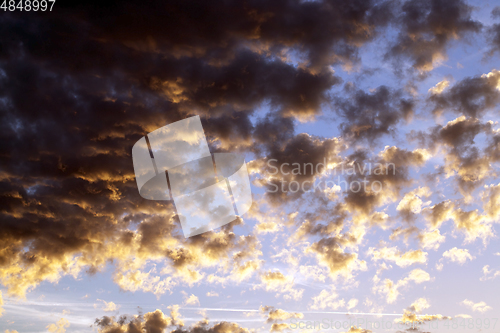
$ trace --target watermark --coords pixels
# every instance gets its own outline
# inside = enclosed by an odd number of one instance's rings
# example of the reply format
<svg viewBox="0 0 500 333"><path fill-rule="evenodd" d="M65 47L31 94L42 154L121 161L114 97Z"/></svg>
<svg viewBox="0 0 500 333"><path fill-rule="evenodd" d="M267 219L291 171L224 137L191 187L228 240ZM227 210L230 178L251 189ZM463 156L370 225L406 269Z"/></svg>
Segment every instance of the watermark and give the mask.
<svg viewBox="0 0 500 333"><path fill-rule="evenodd" d="M275 193L280 191L284 193L293 193L302 192L306 193L319 191L323 192L340 191L349 191L355 193L363 191L377 193L383 189L383 182L371 176L388 176L396 174L396 167L394 163L341 163L337 166L330 168L325 158L323 162L315 165L312 163L280 163L275 159L270 159L266 162L268 173L267 182L268 188L266 192ZM322 175L322 178L331 178L328 180L320 179L316 179L316 175ZM314 178L314 180L305 180L302 178Z"/></svg>
<svg viewBox="0 0 500 333"><path fill-rule="evenodd" d="M329 318L323 318L320 320L301 320L294 318L290 319L289 328L293 330L297 329L318 330L348 330L352 327L369 330L410 330L443 329L456 330L460 329L465 330L482 330L495 329L499 318L458 318L439 320L425 320L425 315L424 318L415 321L387 320L380 319L372 320L359 318L346 320L341 320Z"/></svg>
<svg viewBox="0 0 500 333"><path fill-rule="evenodd" d="M186 237L197 235L217 228L233 221L247 212L252 204L252 198L249 177L244 156L239 154L223 153L211 154L208 145L199 116L194 116L162 127L148 134L136 142L132 149L132 156L137 185L140 194L144 199L173 201L180 220L183 232Z"/></svg>

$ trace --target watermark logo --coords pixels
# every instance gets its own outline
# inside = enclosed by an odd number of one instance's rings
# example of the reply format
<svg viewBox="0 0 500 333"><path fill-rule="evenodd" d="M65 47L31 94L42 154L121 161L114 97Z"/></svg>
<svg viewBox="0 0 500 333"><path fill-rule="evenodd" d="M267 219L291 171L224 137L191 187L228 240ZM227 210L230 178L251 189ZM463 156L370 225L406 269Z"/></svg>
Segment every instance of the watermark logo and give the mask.
<svg viewBox="0 0 500 333"><path fill-rule="evenodd" d="M276 159L268 159L265 168L266 172L267 186L266 192L271 193L298 193L296 192L309 193L319 191L324 193L345 191L355 193L361 192L372 193L380 193L383 189L383 179L396 175L396 165L393 163L360 163L355 162L345 163L338 163L332 167L324 157L323 162L314 164L312 163L281 163Z"/></svg>
<svg viewBox="0 0 500 333"><path fill-rule="evenodd" d="M182 228L185 237L189 237L209 231L231 222L248 211L252 204L252 198L249 177L244 156L239 154L225 153L210 153L208 145L199 116L194 116L162 127L150 133L136 142L132 149L132 156L137 185L141 196L149 200L173 200Z"/></svg>

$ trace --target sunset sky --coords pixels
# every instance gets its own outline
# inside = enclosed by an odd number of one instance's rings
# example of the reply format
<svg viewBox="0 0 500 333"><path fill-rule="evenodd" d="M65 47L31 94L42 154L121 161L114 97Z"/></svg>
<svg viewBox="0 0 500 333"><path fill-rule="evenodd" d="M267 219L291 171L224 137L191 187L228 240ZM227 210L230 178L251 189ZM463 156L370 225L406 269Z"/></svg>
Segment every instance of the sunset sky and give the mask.
<svg viewBox="0 0 500 333"><path fill-rule="evenodd" d="M0 11L0 333L49 332L155 333L344 332L500 332L500 1L424 0L311 0L186 1L56 2L51 12ZM215 230L185 239L173 201L146 200L138 194L131 149L138 140L158 128L192 116L200 116L211 153L243 153L252 187L253 204L246 214ZM312 322L350 323L343 327L305 327ZM309 184L319 184L314 191L293 191L297 185L309 190ZM388 323L386 327L369 326L367 322ZM402 322L414 323L415 327L398 326ZM364 182L367 189L355 189Z"/></svg>

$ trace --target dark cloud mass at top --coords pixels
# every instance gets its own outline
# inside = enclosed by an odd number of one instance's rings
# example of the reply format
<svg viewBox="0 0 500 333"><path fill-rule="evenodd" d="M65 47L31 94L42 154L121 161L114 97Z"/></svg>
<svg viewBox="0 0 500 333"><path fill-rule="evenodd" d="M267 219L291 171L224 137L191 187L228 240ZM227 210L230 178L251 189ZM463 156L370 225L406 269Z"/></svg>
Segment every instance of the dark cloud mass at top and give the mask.
<svg viewBox="0 0 500 333"><path fill-rule="evenodd" d="M7 286L17 273L8 270L11 266L29 267L43 259L61 258L85 250L94 251L111 237L119 237L120 231L132 221L121 219L120 215L171 209L157 203L143 201L136 192L129 150L138 138L157 127L193 114L202 114L210 138L223 142L219 149L231 147L249 148L255 140L271 150L277 149L263 123L254 128L248 118L263 101L269 102L276 113L273 119L286 125L279 132L293 134L293 124L287 117L318 114L322 103L328 101L327 90L341 81L330 71L321 68L334 63L357 61L357 46L374 38L378 29L388 23L391 16L389 3L369 1L338 2L260 1L241 2L170 1L138 4L130 2L61 4L54 12L16 14L4 13L0 19L0 46L2 119L1 123L2 189L2 268L9 272L2 276ZM304 64L298 67L282 60L288 50L303 54ZM44 279L35 272L34 284Z"/></svg>
<svg viewBox="0 0 500 333"><path fill-rule="evenodd" d="M0 281L9 295L22 297L45 281L56 282L65 275L94 274L113 264L112 280L123 290L150 292L159 297L179 285L190 285L208 278L204 268L215 268L232 283L258 276L262 283L255 288L268 291L281 283L289 294L301 292L287 286L287 277L280 272L262 273L262 243L257 234L239 235L234 229L244 225L242 218L217 230L185 240L172 203L143 200L137 190L131 156L132 145L143 136L161 126L199 114L212 152L240 151L254 158L248 165L256 186L280 181L313 181L323 176L316 171L306 175L279 175L274 179L258 178L270 171L265 162L273 158L283 163L395 163L396 174L370 175L368 181L380 181L385 187L382 193L346 191L335 195L335 205L322 198L315 202L325 204L314 212L298 211L287 221L298 230L290 239L312 238L307 253L325 267L332 278L340 274L348 279L365 264L349 246L360 243L364 235L360 230L347 230L351 224L358 228L385 223L376 210L383 204L397 202L415 182L410 172L442 148L447 159L443 169L454 171L461 194L477 188L500 157L499 136L484 117L498 109L500 77L498 70L462 78L445 90L420 97L408 94L403 88L377 83L371 90L345 79L339 72L349 73L362 63L362 48L379 41L383 63L399 74L407 60L421 80L445 59L454 42L483 33L489 44L489 57L497 56L500 49L499 23L486 27L472 18L473 7L462 0L352 0L302 1L298 0L200 1L141 1L57 2L52 12L0 12ZM184 327L173 307L169 317L159 310L134 317L103 317L94 323L101 332L161 332L169 326L177 332L249 332L246 328L227 322L209 325L207 321ZM454 114L459 118L445 125L413 131L407 140L418 144L418 150L388 146L380 152L366 150L385 140L395 140L401 127L412 122L420 102L430 107L425 117ZM285 216L284 206L291 203L297 209L315 207L303 193L287 194L279 192L262 196L265 203ZM298 132L299 125L326 115L335 121L341 136L337 138ZM456 210L454 205L440 204L464 220L460 226L468 230L479 230L474 211ZM141 265L154 261L167 264L170 276L157 278ZM487 135L487 148L483 151L473 146L476 135ZM264 220L263 213L253 205L252 217ZM266 274L279 277L278 281L267 282ZM492 12L493 19L500 17L497 7ZM407 71L410 81L415 79L413 72ZM492 207L488 216L497 214Z"/></svg>
<svg viewBox="0 0 500 333"><path fill-rule="evenodd" d="M480 31L482 27L481 23L472 19L471 15L472 7L462 0L411 0L403 3L402 8L402 14L398 17L401 27L397 42L387 54L387 57L394 57L397 59L403 57L409 58L413 64L413 68L424 73L432 70L435 65L441 61L446 60L447 56L446 51L450 43L454 40L461 39L472 33L476 33Z"/></svg>

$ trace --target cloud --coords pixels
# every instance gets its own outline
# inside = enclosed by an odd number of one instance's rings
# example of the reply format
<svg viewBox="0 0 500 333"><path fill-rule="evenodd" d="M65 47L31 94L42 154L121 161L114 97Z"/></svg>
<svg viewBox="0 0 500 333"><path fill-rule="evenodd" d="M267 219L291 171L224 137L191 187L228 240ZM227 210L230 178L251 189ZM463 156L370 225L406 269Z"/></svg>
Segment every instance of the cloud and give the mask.
<svg viewBox="0 0 500 333"><path fill-rule="evenodd" d="M409 136L410 140L415 139L419 140L422 145L427 146L429 150L435 154L444 154L444 164L441 168L441 171L447 179L453 177L457 184L460 192L464 197L466 202L470 202L474 199L470 194L491 175L491 164L494 160L496 154L489 152L495 148L491 145L482 152L475 144L475 138L480 134L485 134L491 137L493 122L489 121L484 123L478 119L472 117L468 117L462 116L450 121L444 126L437 125L430 130L428 134L412 132ZM451 208L446 203L447 207L440 208Z"/></svg>
<svg viewBox="0 0 500 333"><path fill-rule="evenodd" d="M496 270L490 270L490 266L489 265L485 265L482 270L483 272L483 276L479 279L482 281L490 280L494 279L499 276L500 276L500 269Z"/></svg>
<svg viewBox="0 0 500 333"><path fill-rule="evenodd" d="M149 312L143 315L142 314L133 316L121 316L116 322L114 317L109 317L105 316L100 319L96 319L94 325L97 326L99 332L107 333L116 332L130 333L144 331L154 333L160 333L164 332L164 329L170 326L176 326L180 330L184 325L183 321L180 318L177 305L173 305L168 307L170 311L170 315L166 316L162 311L158 309L152 312Z"/></svg>
<svg viewBox="0 0 500 333"><path fill-rule="evenodd" d="M484 242L494 236L493 230L489 220L484 216L479 214L478 210L469 211L465 211L458 209L454 212L453 217L456 228L465 234L466 238L464 239L468 242L473 242L477 237L482 238Z"/></svg>
<svg viewBox="0 0 500 333"><path fill-rule="evenodd" d="M386 146L384 150L379 153L377 157L372 160L367 161L367 151L359 151L350 156L350 160L355 164L371 163L376 166L372 172L368 174L359 173L347 177L349 182L356 181L368 181L367 191L360 191L356 192L349 189L344 199L348 211L358 215L359 219L367 221L371 219L370 215L374 213L374 208L400 199L400 192L403 188L411 185L413 181L409 175L410 167L417 168L423 166L429 157L428 151L421 149L417 149L412 151L392 146L393 147ZM371 184L382 185L379 191L371 190Z"/></svg>
<svg viewBox="0 0 500 333"><path fill-rule="evenodd" d="M424 315L420 314L423 310L429 308L430 306L427 299L423 298L419 298L414 302L408 308L404 310L404 314L401 318L395 319L395 322L402 324L413 323L417 323L417 326L413 327L407 330L418 330L418 325L421 325L427 321L442 320L451 320L452 318L448 316L444 316L440 314L431 315L427 314Z"/></svg>
<svg viewBox="0 0 500 333"><path fill-rule="evenodd" d="M297 300L301 299L304 291L304 289L295 289L294 287L295 283L292 275L285 275L278 271L268 271L260 274L261 286L267 291L275 292L279 295L283 295L284 299L292 299Z"/></svg>
<svg viewBox="0 0 500 333"><path fill-rule="evenodd" d="M46 328L49 332L56 333L65 333L67 328L71 325L70 324L66 319L62 318L55 324L51 324L46 327Z"/></svg>
<svg viewBox="0 0 500 333"><path fill-rule="evenodd" d="M112 312L117 311L120 307L121 306L117 305L113 302L108 302L98 299L98 301L100 301L104 303L102 310L106 312ZM97 307L97 304L94 304L94 307Z"/></svg>
<svg viewBox="0 0 500 333"><path fill-rule="evenodd" d="M443 201L430 207L424 208L423 211L425 218L429 223L431 228L436 230L440 227L442 223L448 220L452 219L453 215L452 214L454 206L451 201Z"/></svg>
<svg viewBox="0 0 500 333"><path fill-rule="evenodd" d="M420 242L421 246L425 249L429 249L436 250L440 247L441 243L444 243L446 238L443 234L442 236L440 232L438 229L436 229L432 231L425 231L419 234L417 237Z"/></svg>
<svg viewBox="0 0 500 333"><path fill-rule="evenodd" d="M347 304L347 310L348 310L352 309L356 307L359 301L357 299L353 298L354 299L350 299Z"/></svg>
<svg viewBox="0 0 500 333"><path fill-rule="evenodd" d="M491 72L473 77L467 77L457 82L447 90L438 94L432 94L428 97L428 101L433 105L433 113L438 114L446 111L450 111L462 115L469 117L478 118L482 117L486 112L493 109L500 100L500 91L499 87L500 79L500 72L494 68Z"/></svg>
<svg viewBox="0 0 500 333"><path fill-rule="evenodd" d="M419 214L424 206L429 205L432 201L423 202L421 198L428 198L432 194L430 188L426 187L420 187L416 189L405 194L403 198L400 202L396 208L405 219L408 220L414 218L415 214Z"/></svg>
<svg viewBox="0 0 500 333"><path fill-rule="evenodd" d="M423 298L420 298L411 304L411 305L409 309L411 311L420 313L421 311L430 307L430 306L427 299Z"/></svg>
<svg viewBox="0 0 500 333"><path fill-rule="evenodd" d="M373 291L382 295L385 295L387 303L391 304L395 302L398 298L400 294L399 289L408 285L408 283L412 281L418 284L431 280L430 275L425 271L421 269L415 269L408 273L407 277L399 280L395 283L390 279L386 278L385 280L381 281L377 274L373 279L375 286L373 287Z"/></svg>
<svg viewBox="0 0 500 333"><path fill-rule="evenodd" d="M364 329L360 327L359 328L355 326L351 326L348 331L342 333L370 333L373 331L366 329Z"/></svg>
<svg viewBox="0 0 500 333"><path fill-rule="evenodd" d="M402 10L398 17L401 23L401 28L396 42L386 54L386 59L393 59L398 60L409 59L412 64L412 68L422 73L428 72L447 59L447 50L453 40L462 39L471 34L479 32L482 27L481 23L471 18L472 7L463 1L443 0L427 0L423 1L411 0L403 3Z"/></svg>
<svg viewBox="0 0 500 333"><path fill-rule="evenodd" d="M219 297L219 294L218 293L213 291L208 291L210 292L207 292L206 296L209 297Z"/></svg>
<svg viewBox="0 0 500 333"><path fill-rule="evenodd" d="M288 328L289 326L288 324L284 323L273 323L271 326L271 332L281 332Z"/></svg>
<svg viewBox="0 0 500 333"><path fill-rule="evenodd" d="M340 246L343 241L336 237L331 237L327 238L323 238L306 249L306 253L313 253L320 264L328 268L331 278L335 279L339 276L349 279L352 278L352 272L359 270L366 270L366 262L358 259L357 253L346 253Z"/></svg>
<svg viewBox="0 0 500 333"><path fill-rule="evenodd" d="M474 303L474 302L467 299L466 299L460 303L460 304L468 307L474 311L475 312L479 312L483 313L492 309L492 308L485 303L486 302L482 302Z"/></svg>
<svg viewBox="0 0 500 333"><path fill-rule="evenodd" d="M251 331L242 327L235 323L225 322L214 323L211 327L207 319L203 320L186 328L183 323L176 319L175 309L171 307L171 312L170 316L166 316L162 311L158 309L153 312L149 312L143 315L127 316L122 316L117 320L113 317L109 317L105 316L95 321L95 325L100 333L134 333L138 332L157 333L165 332L165 329L169 327L174 329L170 332L177 333L221 333L225 332L246 333Z"/></svg>
<svg viewBox="0 0 500 333"><path fill-rule="evenodd" d="M396 247L384 247L377 250L374 248L369 248L367 254L372 256L374 261L382 260L391 261L397 265L401 267L407 267L412 265L416 263L427 263L427 252L419 250L410 251L403 253Z"/></svg>
<svg viewBox="0 0 500 333"><path fill-rule="evenodd" d="M337 97L334 104L336 111L344 121L340 126L342 132L343 138L349 141L358 141L365 140L370 143L374 140L378 139L384 135L394 135L396 131L396 125L403 121L409 121L413 115L414 111L414 101L410 98L404 98L402 91L383 86L377 88L369 93L347 84L344 89L345 94L349 97Z"/></svg>
<svg viewBox="0 0 500 333"><path fill-rule="evenodd" d="M428 321L441 320L451 320L452 318L453 317L446 316L440 315L442 314L431 315L425 314L427 315L415 315L417 314L411 312L405 311L405 312L401 318L395 320L401 323L408 323L406 322L415 323L420 323Z"/></svg>
<svg viewBox="0 0 500 333"><path fill-rule="evenodd" d="M446 79L443 80L438 83L433 87L428 90L429 93L433 95L436 95L441 93L449 86L450 82Z"/></svg>
<svg viewBox="0 0 500 333"><path fill-rule="evenodd" d="M488 52L487 53L488 56L494 56L498 51L500 54L500 24L496 23L488 27L486 31L487 37L490 44L490 48ZM492 16L498 18L499 9L498 8L500 7L495 7L492 11Z"/></svg>
<svg viewBox="0 0 500 333"><path fill-rule="evenodd" d="M184 305L200 305L200 303L198 297L193 294L189 295L191 296L185 297Z"/></svg>
<svg viewBox="0 0 500 333"><path fill-rule="evenodd" d="M472 318L472 316L465 314L459 314L454 317L459 318L463 318L465 319Z"/></svg>
<svg viewBox="0 0 500 333"><path fill-rule="evenodd" d="M261 306L260 311L267 315L266 323L273 323L272 330L275 329L276 331L279 327L281 331L285 328L289 328L287 324L274 326L275 323L293 318L302 319L304 314L300 313L295 313L289 312L279 309L277 309L271 306Z"/></svg>
<svg viewBox="0 0 500 333"><path fill-rule="evenodd" d="M443 258L446 258L452 262L458 263L462 265L463 264L467 261L467 259L471 260L471 261L476 258L470 254L468 250L469 249L459 249L455 247L449 250L448 250L443 253Z"/></svg>
<svg viewBox="0 0 500 333"><path fill-rule="evenodd" d="M332 310L337 310L337 309L345 306L346 304L344 299L338 299L338 293L334 290L323 289L317 296L312 297L313 304L311 305L311 309L316 310L321 310L325 309Z"/></svg>
<svg viewBox="0 0 500 333"><path fill-rule="evenodd" d="M275 140L269 140L269 130L266 130L265 135L268 146L268 153L264 158L253 161L249 163L249 173L258 174L257 185L262 186L266 188L266 196L272 204L279 205L288 201L296 200L304 194L304 191L309 191L313 185L314 181L325 173L330 166L340 162L339 152L343 149L343 144L336 138L324 139L303 133L283 139L283 141ZM257 124L257 132L260 126L267 127L270 120L267 119L261 123ZM282 129L279 128L271 130L283 136ZM297 182L300 190L290 187Z"/></svg>

